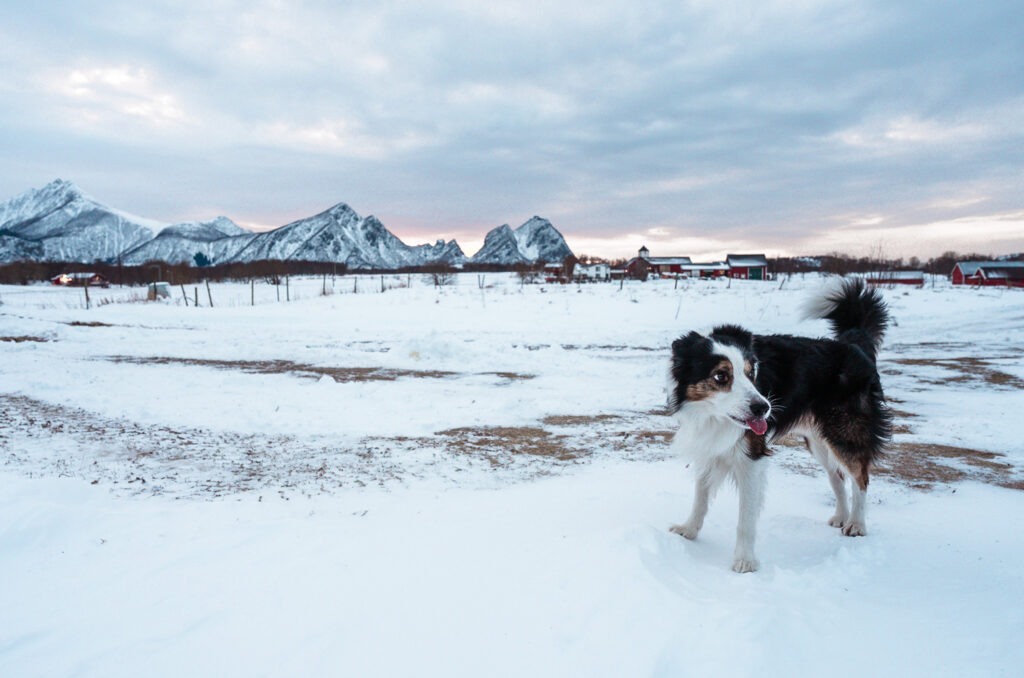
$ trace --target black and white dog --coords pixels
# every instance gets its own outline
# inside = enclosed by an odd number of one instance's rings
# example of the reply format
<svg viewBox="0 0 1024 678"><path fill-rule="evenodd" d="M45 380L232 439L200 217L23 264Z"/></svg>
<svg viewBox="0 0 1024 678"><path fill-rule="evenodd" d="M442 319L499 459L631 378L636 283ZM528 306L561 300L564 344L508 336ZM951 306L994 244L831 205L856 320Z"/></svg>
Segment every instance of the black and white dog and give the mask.
<svg viewBox="0 0 1024 678"><path fill-rule="evenodd" d="M696 466L697 480L692 513L685 523L671 527L672 532L694 540L702 527L712 495L726 476L732 478L738 488L740 508L733 567L736 572L752 572L759 566L754 554L757 518L763 504L764 458L769 454L768 444L790 433L803 436L812 455L825 467L836 498L836 513L827 521L848 536L865 535L865 495L871 466L891 435L891 414L887 408L874 361L889 319L886 305L877 291L867 288L861 279L835 279L805 310L805 316L830 320L835 339L816 339L783 335L755 335L735 325L718 326L706 337L694 331L673 342L669 406L681 425L673 444ZM844 475L851 477L852 506L848 506Z"/></svg>

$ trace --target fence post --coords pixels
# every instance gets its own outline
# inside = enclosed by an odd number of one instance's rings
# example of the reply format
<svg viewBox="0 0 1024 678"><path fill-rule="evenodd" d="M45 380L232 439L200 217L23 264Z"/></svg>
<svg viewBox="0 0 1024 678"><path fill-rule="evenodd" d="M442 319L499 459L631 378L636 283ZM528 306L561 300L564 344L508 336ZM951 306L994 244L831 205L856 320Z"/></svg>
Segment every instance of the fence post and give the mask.
<svg viewBox="0 0 1024 678"><path fill-rule="evenodd" d="M251 306L254 306L254 279L250 279L251 287Z"/></svg>
<svg viewBox="0 0 1024 678"><path fill-rule="evenodd" d="M88 288L89 287L88 283L88 279L85 280L84 289L86 305L86 309L89 310L90 306L90 302Z"/></svg>
<svg viewBox="0 0 1024 678"><path fill-rule="evenodd" d="M198 286L194 287L194 307L198 308L199 307L198 298Z"/></svg>
<svg viewBox="0 0 1024 678"><path fill-rule="evenodd" d="M384 275L382 273L381 275L381 293L384 293L385 291Z"/></svg>
<svg viewBox="0 0 1024 678"><path fill-rule="evenodd" d="M286 276L286 301L290 303L290 276Z"/></svg>
<svg viewBox="0 0 1024 678"><path fill-rule="evenodd" d="M180 287L186 307L188 307L188 298L186 292L185 292L183 284L181 284Z"/></svg>
<svg viewBox="0 0 1024 678"><path fill-rule="evenodd" d="M206 281L205 279L205 284L208 295L208 299L210 308L213 308L214 306L212 299L212 294L210 288L208 278Z"/></svg>

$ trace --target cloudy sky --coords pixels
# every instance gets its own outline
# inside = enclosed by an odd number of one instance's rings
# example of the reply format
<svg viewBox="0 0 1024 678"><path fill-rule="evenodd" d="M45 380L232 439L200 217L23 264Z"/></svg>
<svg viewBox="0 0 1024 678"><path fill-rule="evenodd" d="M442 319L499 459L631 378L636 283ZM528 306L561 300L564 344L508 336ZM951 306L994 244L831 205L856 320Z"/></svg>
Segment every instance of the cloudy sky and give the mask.
<svg viewBox="0 0 1024 678"><path fill-rule="evenodd" d="M488 229L503 223L518 225L536 213L552 220L576 252L624 257L646 242L652 253L715 256L737 249L798 254L838 251L930 255L949 249L995 252L1024 251L1024 8L1016 2L770 1L623 2L281 2L212 0L22 2L0 0L0 200L58 177L73 180L96 198L122 209L168 222L225 215L261 231L347 201L359 214L374 214L409 244L454 236L472 254Z"/></svg>

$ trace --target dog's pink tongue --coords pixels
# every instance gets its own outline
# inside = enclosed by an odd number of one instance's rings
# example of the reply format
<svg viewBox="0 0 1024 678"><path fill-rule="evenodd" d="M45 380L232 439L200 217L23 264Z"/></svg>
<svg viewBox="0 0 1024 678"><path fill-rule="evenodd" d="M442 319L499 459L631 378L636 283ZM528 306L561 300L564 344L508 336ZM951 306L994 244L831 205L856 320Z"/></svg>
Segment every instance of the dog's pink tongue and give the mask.
<svg viewBox="0 0 1024 678"><path fill-rule="evenodd" d="M768 426L766 420L763 418L758 418L754 419L748 419L746 422L747 426L757 435L763 435L766 433Z"/></svg>

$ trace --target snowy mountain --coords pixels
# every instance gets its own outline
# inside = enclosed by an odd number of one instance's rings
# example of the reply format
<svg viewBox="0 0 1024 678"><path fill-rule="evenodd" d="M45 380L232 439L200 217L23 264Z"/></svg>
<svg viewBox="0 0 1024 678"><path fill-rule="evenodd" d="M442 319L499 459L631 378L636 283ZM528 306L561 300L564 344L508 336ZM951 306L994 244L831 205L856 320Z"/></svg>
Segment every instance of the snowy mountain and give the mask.
<svg viewBox="0 0 1024 678"><path fill-rule="evenodd" d="M486 263L509 264L524 263L526 259L520 250L514 232L507 223L490 231L486 234L484 243L480 250L471 258L474 263Z"/></svg>
<svg viewBox="0 0 1024 678"><path fill-rule="evenodd" d="M572 253L561 234L548 220L535 216L516 229L512 229L506 224L491 230L485 237L484 245L471 259L472 263L512 264L542 260L548 262L561 262Z"/></svg>
<svg viewBox="0 0 1024 678"><path fill-rule="evenodd" d="M91 262L97 260L113 261L123 252L152 239L157 230L164 224L119 211L93 199L71 182L58 179L40 189L33 189L0 204L0 262L28 257L35 259L76 262Z"/></svg>
<svg viewBox="0 0 1024 678"><path fill-rule="evenodd" d="M242 228L226 217L221 216L209 221L199 222L186 222L172 225L165 228L153 239L122 254L122 263L129 265L136 265L151 261L162 261L175 264L194 264L196 255L201 254L212 264L226 263L233 260L234 256L256 237L254 233Z"/></svg>
<svg viewBox="0 0 1024 678"><path fill-rule="evenodd" d="M509 265L537 261L559 262L572 254L560 233L546 220L536 216L514 230L506 224L489 232L480 251L469 260L455 240L408 246L373 216L362 217L343 202L318 214L257 235L242 228L226 217L168 225L116 210L88 196L73 183L57 179L41 189L33 189L0 204L0 263L22 260L43 260L89 263L97 260L137 265L150 261L193 264L198 253L214 264L275 260L325 261L343 263L354 269L392 269L438 263L459 264L467 262Z"/></svg>
<svg viewBox="0 0 1024 678"><path fill-rule="evenodd" d="M393 234L374 216L361 217L346 204L340 203L324 212L258 235L233 257L234 261L245 262L269 259L281 260L330 261L345 264L354 269L391 269L409 266L419 266L438 261L457 263L465 259L457 243L441 241L434 245L408 246Z"/></svg>

